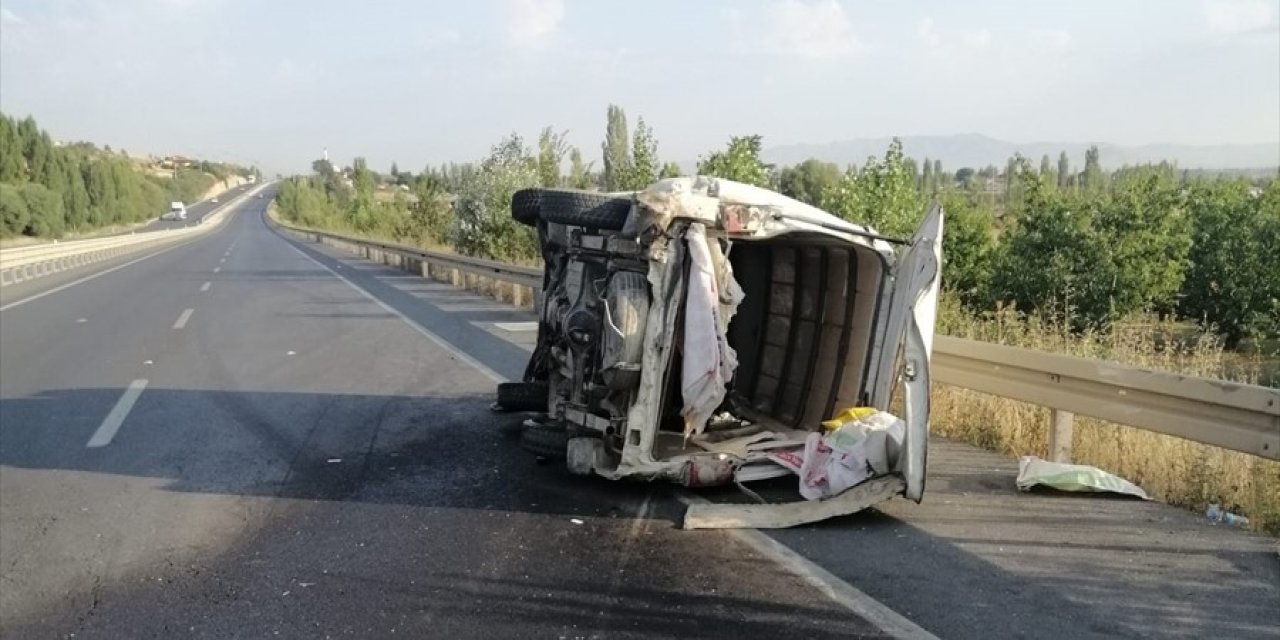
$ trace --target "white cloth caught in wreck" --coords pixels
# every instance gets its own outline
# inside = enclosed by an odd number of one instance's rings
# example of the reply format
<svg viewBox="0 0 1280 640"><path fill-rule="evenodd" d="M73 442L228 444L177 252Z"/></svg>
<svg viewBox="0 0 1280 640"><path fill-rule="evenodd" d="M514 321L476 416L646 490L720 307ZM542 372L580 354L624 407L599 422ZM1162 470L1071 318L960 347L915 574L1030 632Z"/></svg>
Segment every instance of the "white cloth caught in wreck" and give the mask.
<svg viewBox="0 0 1280 640"><path fill-rule="evenodd" d="M708 420L723 401L726 393L726 386L737 366L736 352L729 346L726 334L728 325L743 297L743 292L733 277L731 267L717 244L709 244L702 223L692 223L684 234L691 260L685 310L682 379L684 435L688 437L702 432Z"/></svg>

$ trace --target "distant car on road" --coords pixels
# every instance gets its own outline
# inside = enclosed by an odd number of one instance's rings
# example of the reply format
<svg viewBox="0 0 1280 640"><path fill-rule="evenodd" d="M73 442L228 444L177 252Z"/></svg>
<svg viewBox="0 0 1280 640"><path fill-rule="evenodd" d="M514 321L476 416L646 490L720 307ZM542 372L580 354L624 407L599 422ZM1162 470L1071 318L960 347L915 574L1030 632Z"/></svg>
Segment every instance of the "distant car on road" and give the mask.
<svg viewBox="0 0 1280 640"><path fill-rule="evenodd" d="M256 196L260 199L262 199L263 198L263 194L260 193Z"/></svg>
<svg viewBox="0 0 1280 640"><path fill-rule="evenodd" d="M214 197L210 199L212 203L218 203L218 198L216 197Z"/></svg>
<svg viewBox="0 0 1280 640"><path fill-rule="evenodd" d="M179 221L187 219L187 212L185 206L182 202L175 201L171 203L169 212L163 215L161 219Z"/></svg>

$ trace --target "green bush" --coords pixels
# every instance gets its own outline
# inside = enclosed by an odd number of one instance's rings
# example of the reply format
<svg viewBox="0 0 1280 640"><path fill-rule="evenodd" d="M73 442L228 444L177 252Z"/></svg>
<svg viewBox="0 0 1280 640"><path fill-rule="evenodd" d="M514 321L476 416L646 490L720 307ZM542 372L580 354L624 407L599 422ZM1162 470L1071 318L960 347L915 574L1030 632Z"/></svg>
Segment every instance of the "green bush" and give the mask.
<svg viewBox="0 0 1280 640"><path fill-rule="evenodd" d="M1037 174L1027 172L1018 179L1025 193L1015 224L1003 235L996 255L990 290L991 300L1013 302L1022 312L1049 311L1078 327L1098 326L1137 311L1169 309L1185 273L1191 241L1189 221L1180 191L1155 177L1131 182L1111 192L1092 191L1063 193L1048 187Z"/></svg>
<svg viewBox="0 0 1280 640"><path fill-rule="evenodd" d="M1261 197L1250 195L1250 185L1242 180L1231 181L1199 182L1188 189L1188 205L1193 223L1190 263L1181 291L1178 309L1185 316L1216 327L1225 334L1232 345L1250 333L1258 337L1280 333L1280 180L1273 181Z"/></svg>
<svg viewBox="0 0 1280 640"><path fill-rule="evenodd" d="M29 222L23 232L29 235L40 237L60 237L64 231L65 218L63 208L63 201L60 195L39 184L27 183L21 186L21 194L29 214Z"/></svg>
<svg viewBox="0 0 1280 640"><path fill-rule="evenodd" d="M945 212L943 251L943 287L949 291L955 292L966 306L972 309L985 308L991 303L989 289L995 252L995 235L992 211L965 193L952 191L941 195L939 201Z"/></svg>
<svg viewBox="0 0 1280 640"><path fill-rule="evenodd" d="M23 234L28 227L30 216L21 188L15 185L0 183L0 235L7 237Z"/></svg>

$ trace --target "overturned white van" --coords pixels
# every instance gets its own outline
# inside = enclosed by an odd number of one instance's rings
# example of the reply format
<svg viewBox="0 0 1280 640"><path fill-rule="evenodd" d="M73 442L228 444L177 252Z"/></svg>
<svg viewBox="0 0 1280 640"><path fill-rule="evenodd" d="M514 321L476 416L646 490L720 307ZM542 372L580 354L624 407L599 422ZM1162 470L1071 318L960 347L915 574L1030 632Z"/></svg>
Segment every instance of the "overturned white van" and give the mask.
<svg viewBox="0 0 1280 640"><path fill-rule="evenodd" d="M565 457L570 471L614 478L667 479L691 486L748 481L797 471L779 463L778 450L802 448L807 433L822 432L822 423L848 407L888 410L894 387L901 383L903 414L887 450L888 463L872 479L840 495L794 504L740 508L708 506L698 519L692 509L685 526L784 526L855 511L899 492L918 502L924 493L929 411L929 361L937 304L943 218L941 208L930 209L913 239L895 240L769 190L722 179L689 177L663 180L634 195L543 189L519 191L513 202L513 217L538 229L546 265L539 311L539 340L522 382L499 385L498 407L543 412L525 423L521 441L539 455Z"/></svg>

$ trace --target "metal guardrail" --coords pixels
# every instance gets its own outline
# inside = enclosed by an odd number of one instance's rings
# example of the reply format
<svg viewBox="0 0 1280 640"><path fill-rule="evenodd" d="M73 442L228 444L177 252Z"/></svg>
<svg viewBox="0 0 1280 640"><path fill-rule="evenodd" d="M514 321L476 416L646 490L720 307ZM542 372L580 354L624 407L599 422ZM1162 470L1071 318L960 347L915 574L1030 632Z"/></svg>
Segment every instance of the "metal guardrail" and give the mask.
<svg viewBox="0 0 1280 640"><path fill-rule="evenodd" d="M264 188L266 184L229 200L203 216L197 224L190 226L102 238L43 244L0 250L0 286L24 281L76 267L97 262L144 248L204 233L216 227L221 223L224 213Z"/></svg>
<svg viewBox="0 0 1280 640"><path fill-rule="evenodd" d="M526 267L495 261L449 253L429 251L404 245L349 237L343 235L292 226L282 221L275 221L281 227L315 240L332 245L347 244L365 257L385 262L385 256L395 256L409 263L399 266L429 265L532 289L537 291L541 289L543 282L543 270L539 267Z"/></svg>
<svg viewBox="0 0 1280 640"><path fill-rule="evenodd" d="M1053 458L1069 458L1070 427L1070 412L1280 461L1280 389L1144 369L1112 362L1044 352L939 335L934 342L932 375L939 382L1054 409L1057 414L1051 420L1050 447Z"/></svg>
<svg viewBox="0 0 1280 640"><path fill-rule="evenodd" d="M1144 369L1113 362L1050 353L947 336L937 336L933 346L932 377L937 382L1050 408L1050 456L1059 461L1069 461L1073 413L1275 460L1280 460L1280 389ZM279 223L283 227L333 245L343 246L365 257L389 263L385 256L396 256L402 268L420 269L424 276L432 275L424 265L435 264L445 268L539 290L542 283L542 270L311 230Z"/></svg>

